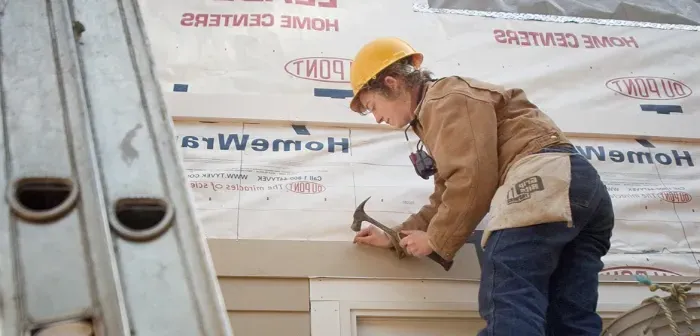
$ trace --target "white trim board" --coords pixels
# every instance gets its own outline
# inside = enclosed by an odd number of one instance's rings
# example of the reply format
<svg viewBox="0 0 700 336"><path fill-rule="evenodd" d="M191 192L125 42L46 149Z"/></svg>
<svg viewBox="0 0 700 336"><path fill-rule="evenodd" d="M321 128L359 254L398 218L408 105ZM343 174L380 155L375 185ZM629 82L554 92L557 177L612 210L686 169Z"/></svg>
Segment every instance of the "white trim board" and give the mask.
<svg viewBox="0 0 700 336"><path fill-rule="evenodd" d="M357 320L361 317L390 317L413 318L446 317L470 319L478 318L478 293L479 283L475 281L431 280L397 280L316 278L310 280L311 324L311 336L357 336ZM646 286L633 283L600 283L598 311L604 319L609 320L641 303L645 298L655 295L665 296L667 293L651 293Z"/></svg>

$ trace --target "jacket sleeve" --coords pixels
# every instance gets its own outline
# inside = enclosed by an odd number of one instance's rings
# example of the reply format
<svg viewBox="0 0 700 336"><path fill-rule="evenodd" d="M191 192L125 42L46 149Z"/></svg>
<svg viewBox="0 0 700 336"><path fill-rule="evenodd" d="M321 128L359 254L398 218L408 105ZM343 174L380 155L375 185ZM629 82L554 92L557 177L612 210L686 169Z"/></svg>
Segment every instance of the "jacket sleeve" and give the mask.
<svg viewBox="0 0 700 336"><path fill-rule="evenodd" d="M426 231L431 220L435 215L441 202L443 193L445 189L444 181L440 176L438 172L433 176L434 182L434 189L432 193L429 197L429 203L421 207L421 209L416 213L411 215L400 225L393 229L399 231L402 230L417 230Z"/></svg>
<svg viewBox="0 0 700 336"><path fill-rule="evenodd" d="M424 131L424 140L434 159L445 186L441 202L427 229L431 247L445 259L451 260L463 245L489 209L491 200L498 186L499 176L497 140L497 122L495 110L492 104L471 98L461 93L450 93L442 97L425 102L430 105L423 108L423 116L420 121Z"/></svg>

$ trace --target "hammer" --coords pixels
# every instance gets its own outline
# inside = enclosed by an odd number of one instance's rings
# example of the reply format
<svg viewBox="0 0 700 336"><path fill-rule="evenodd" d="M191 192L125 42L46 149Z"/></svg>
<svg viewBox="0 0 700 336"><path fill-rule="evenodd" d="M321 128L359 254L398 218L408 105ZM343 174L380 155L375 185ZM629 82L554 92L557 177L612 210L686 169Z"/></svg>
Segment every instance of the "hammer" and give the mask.
<svg viewBox="0 0 700 336"><path fill-rule="evenodd" d="M371 196L370 196L358 205L353 215L353 220L351 228L354 232L359 232L361 228L362 222L366 221L376 226L387 234L396 252L398 259L403 259L406 255L405 249L401 248L399 243L402 238L406 237L404 233L397 232L377 221L365 213L364 206ZM453 261L444 260L440 255L433 251L427 257L439 264L447 271L452 267Z"/></svg>

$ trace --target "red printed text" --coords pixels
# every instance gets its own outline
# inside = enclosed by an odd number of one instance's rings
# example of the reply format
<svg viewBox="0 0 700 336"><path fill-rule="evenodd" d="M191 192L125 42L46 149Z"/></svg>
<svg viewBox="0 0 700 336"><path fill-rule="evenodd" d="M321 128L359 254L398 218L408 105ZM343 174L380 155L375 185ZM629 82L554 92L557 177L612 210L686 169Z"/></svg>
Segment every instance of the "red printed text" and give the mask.
<svg viewBox="0 0 700 336"><path fill-rule="evenodd" d="M522 31L495 29L493 35L496 42L504 44L516 45L526 47L548 47L571 48L615 48L619 47L630 48L640 48L634 36L608 36L586 35L577 35L573 33L563 32L548 32Z"/></svg>
<svg viewBox="0 0 700 336"><path fill-rule="evenodd" d="M282 15L278 17L270 13L249 13L227 14L203 13L183 13L179 24L184 27L270 27L277 26L283 28L314 31L339 31L338 19L321 18L291 15Z"/></svg>

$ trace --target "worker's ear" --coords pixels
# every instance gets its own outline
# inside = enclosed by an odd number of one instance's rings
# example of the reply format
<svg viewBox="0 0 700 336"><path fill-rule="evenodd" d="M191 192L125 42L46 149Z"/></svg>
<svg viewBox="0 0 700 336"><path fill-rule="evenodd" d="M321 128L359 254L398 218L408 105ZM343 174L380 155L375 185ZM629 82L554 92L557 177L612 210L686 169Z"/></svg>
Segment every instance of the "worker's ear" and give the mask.
<svg viewBox="0 0 700 336"><path fill-rule="evenodd" d="M391 93L390 96L393 97L397 96L399 93L400 87L400 83L398 79L392 76L386 76L384 79L384 85L389 89Z"/></svg>

